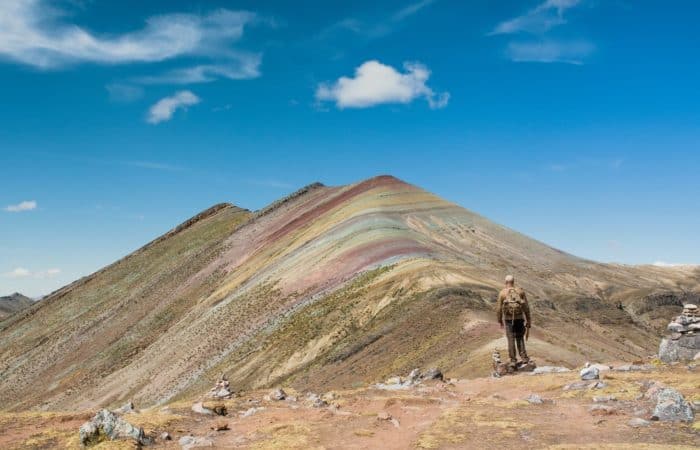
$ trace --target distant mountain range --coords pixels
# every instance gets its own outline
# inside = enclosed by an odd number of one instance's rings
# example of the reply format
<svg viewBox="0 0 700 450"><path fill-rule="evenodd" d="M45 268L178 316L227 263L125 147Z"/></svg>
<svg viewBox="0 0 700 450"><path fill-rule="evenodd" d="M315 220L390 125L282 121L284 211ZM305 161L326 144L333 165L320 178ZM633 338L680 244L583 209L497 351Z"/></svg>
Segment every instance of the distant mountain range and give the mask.
<svg viewBox="0 0 700 450"><path fill-rule="evenodd" d="M11 315L28 307L34 303L34 300L19 293L15 293L11 295L0 297L0 321L3 320Z"/></svg>
<svg viewBox="0 0 700 450"><path fill-rule="evenodd" d="M418 367L438 366L449 376L467 378L487 375L493 348L506 346L495 319L494 303L505 274L512 273L529 295L535 315L528 349L538 363L574 365L587 361L637 360L655 353L664 326L686 300L697 301L700 290L700 268L601 264L566 254L391 176L381 176L351 185L332 187L313 184L255 213L226 203L212 207L126 257L55 292L0 324L0 409L44 408L74 410L133 401L142 406L197 396L208 390L222 372L227 374L234 390L285 384L301 389L327 389L371 382Z"/></svg>

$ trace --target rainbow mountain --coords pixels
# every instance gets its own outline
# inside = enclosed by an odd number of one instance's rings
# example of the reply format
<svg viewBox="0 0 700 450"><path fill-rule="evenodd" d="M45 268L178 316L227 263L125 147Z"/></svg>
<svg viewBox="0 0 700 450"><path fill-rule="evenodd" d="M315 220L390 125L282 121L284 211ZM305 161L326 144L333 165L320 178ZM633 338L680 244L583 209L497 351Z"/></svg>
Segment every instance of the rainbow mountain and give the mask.
<svg viewBox="0 0 700 450"><path fill-rule="evenodd" d="M74 410L117 405L129 399L144 406L197 397L210 388L222 372L226 374L235 390L281 385L322 390L367 384L420 367L439 366L448 376L466 378L488 375L492 349L506 346L495 319L494 303L504 275L511 272L528 294L535 316L528 349L539 364L575 365L587 360L636 360L655 353L663 327L684 300L699 298L700 269L600 264L559 251L394 177L380 176L351 185L330 187L315 183L255 213L226 203L213 206L120 260L49 295L39 302L0 323L0 409Z"/></svg>

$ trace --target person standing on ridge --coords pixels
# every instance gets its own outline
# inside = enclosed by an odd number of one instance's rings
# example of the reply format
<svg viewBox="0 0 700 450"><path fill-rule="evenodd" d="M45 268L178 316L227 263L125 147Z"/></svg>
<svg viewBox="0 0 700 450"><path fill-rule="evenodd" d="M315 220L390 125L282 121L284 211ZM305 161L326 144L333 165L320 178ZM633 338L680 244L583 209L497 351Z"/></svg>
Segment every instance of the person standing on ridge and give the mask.
<svg viewBox="0 0 700 450"><path fill-rule="evenodd" d="M497 320L501 328L505 328L509 355L511 367L515 368L517 364L516 353L516 346L523 363L526 364L530 361L526 351L525 344L531 325L531 320L530 311L526 295L522 289L515 287L514 277L511 274L505 277L505 285L504 289L500 291L497 303Z"/></svg>

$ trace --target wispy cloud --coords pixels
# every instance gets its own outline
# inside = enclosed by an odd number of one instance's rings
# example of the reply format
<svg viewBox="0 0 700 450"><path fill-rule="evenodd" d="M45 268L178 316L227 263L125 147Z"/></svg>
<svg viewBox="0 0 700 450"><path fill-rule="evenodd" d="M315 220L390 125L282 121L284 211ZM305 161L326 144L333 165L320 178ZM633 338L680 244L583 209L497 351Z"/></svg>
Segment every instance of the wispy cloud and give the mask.
<svg viewBox="0 0 700 450"><path fill-rule="evenodd" d="M506 52L509 58L515 62L565 63L579 65L583 64L583 60L592 53L594 47L591 43L584 41L563 42L563 41L548 40L546 41L522 42L509 42Z"/></svg>
<svg viewBox="0 0 700 450"><path fill-rule="evenodd" d="M110 99L115 102L124 103L129 103L138 100L142 97L144 92L142 87L124 83L113 83L105 86L105 87L109 94Z"/></svg>
<svg viewBox="0 0 700 450"><path fill-rule="evenodd" d="M190 106L200 103L200 98L190 91L186 90L177 92L173 95L162 99L155 103L149 110L147 118L147 122L153 124L157 124L165 121L169 121L177 110L180 109L186 110Z"/></svg>
<svg viewBox="0 0 700 450"><path fill-rule="evenodd" d="M321 39L325 39L335 34L340 31L348 31L368 39L375 39L392 33L406 20L437 1L435 0L422 0L410 4L378 20L365 20L352 17L347 17L333 24L321 31L317 38Z"/></svg>
<svg viewBox="0 0 700 450"><path fill-rule="evenodd" d="M500 23L489 33L489 35L506 34L511 34L525 32L533 34L541 34L546 32L552 28L567 23L564 14L565 11L578 5L581 0L546 0L524 14Z"/></svg>
<svg viewBox="0 0 700 450"><path fill-rule="evenodd" d="M141 28L115 34L97 33L70 22L67 14L45 0L3 0L0 4L0 58L48 70L81 63L107 64L154 63L185 57L194 64L160 73L106 86L112 100L126 102L140 98L141 90L134 84L183 84L208 82L223 78L236 80L259 77L262 54L245 52L232 48L242 37L247 26L255 24L275 25L271 20L259 16L253 12L219 9L202 14L172 13L148 17Z"/></svg>
<svg viewBox="0 0 700 450"><path fill-rule="evenodd" d="M136 62L157 62L185 55L214 55L225 56L229 44L241 38L245 26L255 20L256 15L250 12L221 9L204 15L186 14L165 14L148 18L143 28L118 35L97 35L75 24L61 22L65 15L42 0L4 0L0 5L0 55L15 61L42 68L51 68L73 63L85 62L114 64Z"/></svg>
<svg viewBox="0 0 700 450"><path fill-rule="evenodd" d="M430 70L425 66L419 63L404 63L404 73L398 71L394 68L371 59L356 68L354 77L341 77L333 83L323 83L318 86L316 92L316 99L320 102L330 101L335 103L338 108L364 108L387 103L409 103L418 98L424 98L432 109L445 107L449 100L449 92L435 93L426 83L431 74Z"/></svg>
<svg viewBox="0 0 700 450"><path fill-rule="evenodd" d="M569 23L565 17L566 11L579 5L582 0L545 0L523 15L498 23L488 36L528 34L532 37L527 40L520 40L510 41L506 48L505 54L512 62L543 63L564 63L578 65L582 65L585 59L594 51L595 47L592 43L585 39L564 39L553 37L549 32L554 28Z"/></svg>
<svg viewBox="0 0 700 450"><path fill-rule="evenodd" d="M42 279L55 277L61 273L61 270L57 268L52 268L42 271L33 272L25 268L21 267L17 267L11 271L3 274L4 277L16 279L23 278L33 278Z"/></svg>
<svg viewBox="0 0 700 450"><path fill-rule="evenodd" d="M30 211L36 209L38 205L36 201L33 200L29 201L23 201L17 204L5 206L5 212L21 212Z"/></svg>
<svg viewBox="0 0 700 450"><path fill-rule="evenodd" d="M261 76L260 69L262 55L258 53L240 53L223 63L211 64L203 64L187 67L174 69L160 74L134 78L134 82L142 84L186 84L207 83L222 78L233 80L252 79Z"/></svg>

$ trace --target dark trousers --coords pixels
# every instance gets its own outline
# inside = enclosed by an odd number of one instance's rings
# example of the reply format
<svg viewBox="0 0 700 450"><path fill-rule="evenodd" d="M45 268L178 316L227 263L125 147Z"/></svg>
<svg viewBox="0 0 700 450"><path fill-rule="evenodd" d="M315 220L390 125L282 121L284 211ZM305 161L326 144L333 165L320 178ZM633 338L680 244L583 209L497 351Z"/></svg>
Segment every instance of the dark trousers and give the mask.
<svg viewBox="0 0 700 450"><path fill-rule="evenodd" d="M525 323L523 319L516 319L511 321L507 320L504 323L506 333L508 348L508 352L510 360L513 363L517 362L516 355L516 347L517 345L517 350L522 360L526 362L529 360L526 352L524 335L525 337Z"/></svg>

